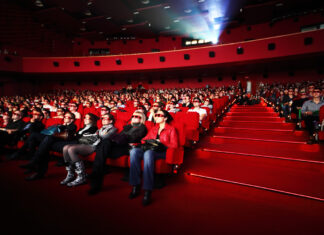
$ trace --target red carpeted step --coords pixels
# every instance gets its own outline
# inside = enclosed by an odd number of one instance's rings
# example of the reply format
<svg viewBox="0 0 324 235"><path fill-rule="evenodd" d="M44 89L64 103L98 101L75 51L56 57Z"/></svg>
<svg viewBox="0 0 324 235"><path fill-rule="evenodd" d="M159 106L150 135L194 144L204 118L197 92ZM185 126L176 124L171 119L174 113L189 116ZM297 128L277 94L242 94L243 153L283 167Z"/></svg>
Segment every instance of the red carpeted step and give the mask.
<svg viewBox="0 0 324 235"><path fill-rule="evenodd" d="M224 120L242 121L257 121L259 122L268 121L281 123L285 122L285 120L284 118L276 117L269 117L251 116L226 116L222 118L224 119L222 120L226 121Z"/></svg>
<svg viewBox="0 0 324 235"><path fill-rule="evenodd" d="M245 121L223 121L219 123L219 126L235 128L243 128L262 129L266 129L289 130L294 130L295 126L296 125L291 123L287 123L267 122L257 122L251 121L253 122Z"/></svg>
<svg viewBox="0 0 324 235"><path fill-rule="evenodd" d="M235 129L218 127L220 128L214 128L212 136L214 136L224 138L236 138L245 139L256 140L265 141L284 142L288 142L305 143L308 138L308 137L307 133L303 131L285 132L281 132L269 130L254 130L254 131L243 129Z"/></svg>
<svg viewBox="0 0 324 235"><path fill-rule="evenodd" d="M254 116L271 117L278 117L279 115L278 113L272 112L229 112L225 114L227 115L226 116Z"/></svg>
<svg viewBox="0 0 324 235"><path fill-rule="evenodd" d="M263 109L264 108L256 109L252 109L254 108L248 109L235 109L231 108L230 111L231 112L247 112L245 113L254 112L273 112L273 110Z"/></svg>
<svg viewBox="0 0 324 235"><path fill-rule="evenodd" d="M298 144L292 143L270 142L260 141L254 140L232 139L221 138L213 137L208 137L204 142L199 143L199 147L202 149L207 149L211 151L227 153L239 154L246 155L264 157L271 157L275 158L304 160L315 161L324 161L324 145L316 145Z"/></svg>
<svg viewBox="0 0 324 235"><path fill-rule="evenodd" d="M301 162L287 161L275 159L257 158L253 158L241 155L207 152L198 150L193 153L193 158L187 166L186 171L207 176L256 185L266 187L322 198L324 199L324 192L323 169L324 164L318 164Z"/></svg>

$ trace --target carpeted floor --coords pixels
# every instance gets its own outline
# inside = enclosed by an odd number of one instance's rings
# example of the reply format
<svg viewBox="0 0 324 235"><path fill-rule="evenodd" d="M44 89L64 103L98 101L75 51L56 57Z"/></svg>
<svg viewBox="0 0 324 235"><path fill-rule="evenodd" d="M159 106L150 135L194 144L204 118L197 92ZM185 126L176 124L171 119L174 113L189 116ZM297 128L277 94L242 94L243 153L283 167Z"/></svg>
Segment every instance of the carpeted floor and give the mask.
<svg viewBox="0 0 324 235"><path fill-rule="evenodd" d="M262 130L236 130L230 126L215 128L210 135L202 139L200 148L186 152L185 161L178 176L167 176L167 187L153 191L153 203L144 209L141 205L141 197L131 200L127 198L131 188L127 182L121 181L124 171L117 168L105 177L103 192L93 197L87 195L88 184L72 189L58 184L65 175L65 168L56 167L52 161L46 178L35 182L24 182L25 176L19 166L23 161L0 162L1 212L1 234L21 234L25 233L36 234L306 234L323 234L324 202L248 187L196 177L185 174L189 172L217 178L268 187L316 197L324 198L324 164L318 163L293 161L273 158L257 157L253 153L277 156L287 158L323 160L323 148L318 145L309 146L304 143L306 137L303 133L290 130L278 136L276 131L269 130L266 135ZM234 111L249 117L251 107L233 107ZM259 105L254 108L266 113L273 118L277 115L270 109ZM207 144L211 150L220 149L233 152L232 154L203 151ZM284 137L297 143L283 143ZM246 140L252 136L261 140ZM227 137L211 137L220 134ZM269 139L273 141L263 141Z"/></svg>

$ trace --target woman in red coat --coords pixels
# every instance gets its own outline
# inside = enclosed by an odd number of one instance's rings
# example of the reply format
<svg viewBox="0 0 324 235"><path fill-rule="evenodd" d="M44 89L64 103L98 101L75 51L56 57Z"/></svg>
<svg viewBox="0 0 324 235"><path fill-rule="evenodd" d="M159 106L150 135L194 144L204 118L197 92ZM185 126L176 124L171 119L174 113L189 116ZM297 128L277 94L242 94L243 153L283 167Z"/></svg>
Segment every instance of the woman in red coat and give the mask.
<svg viewBox="0 0 324 235"><path fill-rule="evenodd" d="M169 123L172 121L172 117L166 110L160 110L155 113L155 118L156 124L143 139L142 142L143 144L147 140L154 140L162 146L157 150L152 150L150 149L145 151L143 148L133 148L130 152L130 184L133 186L132 191L129 196L130 200L138 196L140 192L141 174L141 161L144 160L143 183L143 188L145 191L144 197L142 202L144 206L150 204L151 200L151 193L153 188L154 178L154 165L156 159L166 159L166 152L167 148L178 148L178 136L175 128L167 123Z"/></svg>

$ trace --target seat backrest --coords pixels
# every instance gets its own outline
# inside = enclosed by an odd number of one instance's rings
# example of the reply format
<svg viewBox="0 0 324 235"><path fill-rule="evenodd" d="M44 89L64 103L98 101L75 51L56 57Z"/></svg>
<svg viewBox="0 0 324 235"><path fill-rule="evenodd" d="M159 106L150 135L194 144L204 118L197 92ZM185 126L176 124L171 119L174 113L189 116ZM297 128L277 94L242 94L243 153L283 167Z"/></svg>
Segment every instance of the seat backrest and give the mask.
<svg viewBox="0 0 324 235"><path fill-rule="evenodd" d="M321 107L319 111L319 117L320 123L322 123L324 118L324 105L322 106Z"/></svg>

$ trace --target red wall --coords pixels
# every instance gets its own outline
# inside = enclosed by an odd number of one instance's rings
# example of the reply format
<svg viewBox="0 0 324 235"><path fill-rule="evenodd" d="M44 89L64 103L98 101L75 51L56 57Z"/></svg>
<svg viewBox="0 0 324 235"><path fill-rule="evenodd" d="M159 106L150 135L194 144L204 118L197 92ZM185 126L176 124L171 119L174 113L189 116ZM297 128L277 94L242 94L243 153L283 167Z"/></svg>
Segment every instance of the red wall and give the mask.
<svg viewBox="0 0 324 235"><path fill-rule="evenodd" d="M318 13L314 13L298 17L298 21L295 21L296 17L283 20L277 22L272 25L268 23L249 25L249 30L247 25L244 25L230 29L229 35L225 29L221 34L219 40L219 44L222 44L245 41L247 39L257 39L300 32L301 27L320 23L324 23L324 16ZM182 37L175 37L175 41L170 37L160 37L157 43L155 38L151 39L125 40L126 44L124 44L122 40L109 41L110 45L107 44L107 41L94 41L92 45L89 40L78 38L74 39L73 50L73 56L89 56L88 52L90 48L109 48L111 54L129 54L136 53L151 52L152 48L159 49L162 51L179 49L183 49L182 42ZM142 44L138 42L142 40Z"/></svg>
<svg viewBox="0 0 324 235"><path fill-rule="evenodd" d="M324 35L324 29L302 33L299 33L252 41L222 45L163 52L112 56L90 57L45 57L41 58L27 57L23 58L23 72L28 73L45 73L102 72L146 71L153 70L160 70L178 68L185 68L203 66L221 65L233 63L251 63L262 60L270 60L295 56L318 54L324 52L324 45L323 41ZM313 43L310 45L304 45L304 39L309 37L313 38ZM271 51L268 50L268 43L276 43L276 49ZM242 47L244 50L244 54L237 54L237 47ZM214 51L216 55L215 59L208 56L210 51ZM166 62L159 62L159 56L165 56ZM184 60L184 54L190 54L190 60ZM144 63L138 63L138 58L143 58ZM59 62L59 67L54 67L53 62ZM100 60L101 65L97 66L93 63ZM117 59L122 61L121 65L116 64ZM74 64L75 60L81 65L77 67Z"/></svg>
<svg viewBox="0 0 324 235"><path fill-rule="evenodd" d="M299 81L313 81L324 80L324 75L317 72L317 70L308 68L310 69L300 69L294 71L294 76L290 76L287 70L281 71L268 71L268 78L263 78L262 73L253 71L249 71L248 74L238 74L235 81L232 80L232 74L229 72L222 75L222 81L219 81L217 76L207 77L202 77L202 82L198 82L198 78L190 76L186 77L181 77L184 83L179 83L179 76L171 74L164 74L169 77L164 79L165 84L161 84L161 78L152 78L152 84L149 84L147 78L143 79L134 79L133 75L129 74L128 78L134 88L138 86L141 83L146 89L175 88L198 88L205 87L206 85L219 87L223 86L236 85L240 80L244 85L244 81L251 80L253 85L261 82L268 83L276 82L285 83L293 83ZM127 83L125 79L117 79L108 74L107 75L103 75L99 78L94 77L90 80L85 76L76 74L69 76L69 80L66 80L66 77L58 74L50 77L44 75L40 78L34 78L31 76L21 74L13 77L9 75L5 76L0 76L0 95L12 95L35 94L54 89L66 89L111 90L119 90L127 86ZM113 85L109 84L112 79L116 83ZM97 85L93 84L96 80ZM65 82L62 86L61 82ZM81 82L79 86L78 82Z"/></svg>

